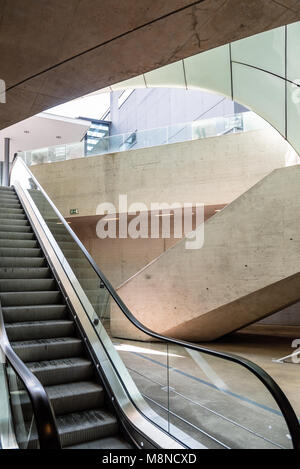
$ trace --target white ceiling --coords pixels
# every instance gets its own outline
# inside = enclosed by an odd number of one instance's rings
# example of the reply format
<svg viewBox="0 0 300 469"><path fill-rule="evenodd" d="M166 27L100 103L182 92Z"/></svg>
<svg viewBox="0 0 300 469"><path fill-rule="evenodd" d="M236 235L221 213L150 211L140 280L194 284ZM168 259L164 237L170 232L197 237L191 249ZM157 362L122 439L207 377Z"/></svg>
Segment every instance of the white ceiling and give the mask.
<svg viewBox="0 0 300 469"><path fill-rule="evenodd" d="M45 113L41 113L20 122L0 131L0 160L4 161L4 138L10 138L10 157L12 158L15 152L43 148L49 146L58 145L68 143L78 142L82 139L89 127L91 122L85 120L68 118Z"/></svg>

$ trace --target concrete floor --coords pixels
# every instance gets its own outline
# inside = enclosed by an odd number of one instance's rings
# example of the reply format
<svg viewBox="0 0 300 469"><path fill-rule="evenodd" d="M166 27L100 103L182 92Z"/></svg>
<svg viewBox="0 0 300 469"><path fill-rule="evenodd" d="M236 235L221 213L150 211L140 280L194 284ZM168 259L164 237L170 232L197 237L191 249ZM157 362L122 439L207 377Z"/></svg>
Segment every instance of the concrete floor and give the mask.
<svg viewBox="0 0 300 469"><path fill-rule="evenodd" d="M150 343L113 339L115 345L137 386L149 405L161 416L165 418L165 429L173 433L174 425L196 440L210 448L291 448L289 432L274 400L258 379L253 376L246 370L238 365L198 352L191 354L185 349L160 343ZM300 387L300 378L298 366L292 363L280 364L272 361L293 352L290 337L270 337L237 333L211 344L202 344L208 348L230 352L248 358L264 368L279 384L290 400L296 411L300 417L299 393Z"/></svg>

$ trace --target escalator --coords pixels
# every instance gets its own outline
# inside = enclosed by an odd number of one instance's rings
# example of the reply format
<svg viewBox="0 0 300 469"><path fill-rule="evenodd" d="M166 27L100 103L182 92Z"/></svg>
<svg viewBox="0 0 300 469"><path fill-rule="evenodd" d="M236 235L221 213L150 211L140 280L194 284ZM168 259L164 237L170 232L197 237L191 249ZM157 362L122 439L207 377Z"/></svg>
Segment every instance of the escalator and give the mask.
<svg viewBox="0 0 300 469"><path fill-rule="evenodd" d="M251 447L274 448L300 448L300 428L298 419L287 398L273 380L259 367L244 359L165 337L148 330L133 317L24 163L21 159L16 159L11 174L11 188L0 188L0 347L3 359L0 376L0 399L2 403L0 425L1 448L39 448L106 449L161 448L166 449ZM134 352L129 363L118 354L118 343L109 336L108 314L112 301L134 326L149 336L149 348L165 360L161 367L166 376L165 384L157 370L158 359L150 358L144 376L136 361L143 355ZM180 366L192 362L194 383L197 399L188 403L193 407L178 405L172 385L178 372L188 377L187 368ZM205 358L214 372L227 369L227 385L217 382L207 383L208 366ZM150 394L144 384L145 374L160 383L158 396L154 390ZM206 395L205 412L210 414L197 413L197 409L204 408L201 398L203 382L208 388L213 402L209 402ZM228 430L223 434L213 418L221 418L228 425L234 425L231 439ZM235 382L228 387L228 377L237 376L238 390L234 389ZM238 441L242 432L251 436ZM194 377L199 369L205 376ZM265 427L265 413L270 424ZM224 415L228 412L235 412L235 416Z"/></svg>
<svg viewBox="0 0 300 469"><path fill-rule="evenodd" d="M7 335L13 349L44 387L50 399L55 416L62 446L67 447L84 445L99 448L131 448L131 444L122 438L114 411L110 411L103 385L95 373L93 364L86 350L58 286L16 194L13 189L0 189L0 247L0 294L3 316ZM23 398L22 407L25 418L25 426L30 425L26 418L31 415L27 408L31 404ZM31 437L30 445L34 447L37 442Z"/></svg>

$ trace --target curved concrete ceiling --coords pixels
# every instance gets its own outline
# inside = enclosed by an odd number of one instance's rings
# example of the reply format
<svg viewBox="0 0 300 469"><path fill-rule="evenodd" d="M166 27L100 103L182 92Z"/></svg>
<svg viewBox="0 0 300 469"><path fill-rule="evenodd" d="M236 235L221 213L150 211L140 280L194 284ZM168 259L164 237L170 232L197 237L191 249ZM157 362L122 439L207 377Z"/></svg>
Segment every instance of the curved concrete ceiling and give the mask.
<svg viewBox="0 0 300 469"><path fill-rule="evenodd" d="M102 0L38 0L0 0L0 49L1 65L0 78L6 82L6 104L0 104L0 129L51 107L118 82L226 43L300 19L300 2L296 0L200 0L196 1L188 0L124 0L120 1Z"/></svg>

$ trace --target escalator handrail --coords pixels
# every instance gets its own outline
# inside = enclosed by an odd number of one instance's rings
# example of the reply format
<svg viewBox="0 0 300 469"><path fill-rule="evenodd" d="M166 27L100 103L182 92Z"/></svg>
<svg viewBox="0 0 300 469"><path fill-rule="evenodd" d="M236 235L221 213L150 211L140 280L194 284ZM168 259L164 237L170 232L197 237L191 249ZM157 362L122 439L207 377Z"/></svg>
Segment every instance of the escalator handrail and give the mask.
<svg viewBox="0 0 300 469"><path fill-rule="evenodd" d="M170 337L164 336L151 330L142 324L130 311L96 263L83 244L73 231L70 226L37 180L21 157L17 156L14 160L13 165L20 160L30 177L46 199L70 235L81 250L99 278L105 286L111 296L128 320L138 329L144 333L158 340L193 350L235 363L245 368L259 379L268 390L274 399L282 413L288 427L293 445L294 449L300 449L300 424L294 410L285 394L282 390L270 375L258 365L245 358L230 353L217 351L185 341Z"/></svg>
<svg viewBox="0 0 300 469"><path fill-rule="evenodd" d="M52 406L48 396L43 386L36 377L14 351L11 345L7 335L4 323L1 301L0 302L0 347L7 361L23 384L29 396L34 416L39 444L39 449L61 449L60 437L57 428L54 414Z"/></svg>

